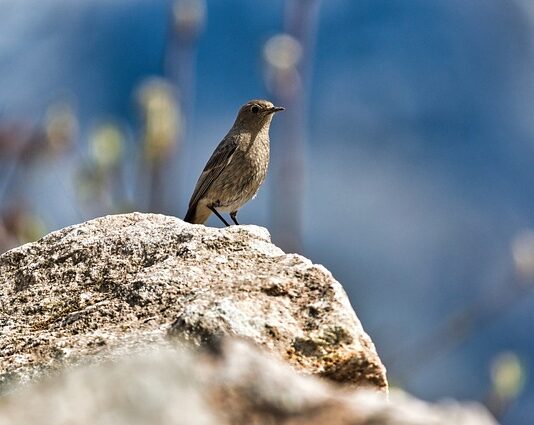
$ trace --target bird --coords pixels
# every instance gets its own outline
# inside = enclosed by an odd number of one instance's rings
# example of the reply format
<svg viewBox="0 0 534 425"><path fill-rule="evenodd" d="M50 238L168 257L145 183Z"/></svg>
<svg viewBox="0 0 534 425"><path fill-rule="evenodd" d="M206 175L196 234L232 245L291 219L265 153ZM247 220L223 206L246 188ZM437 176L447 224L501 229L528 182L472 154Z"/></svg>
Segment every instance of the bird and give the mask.
<svg viewBox="0 0 534 425"><path fill-rule="evenodd" d="M255 197L266 176L269 162L270 150L269 128L274 114L285 109L274 105L271 101L256 99L248 102L241 107L233 125L214 151L201 173L189 202L188 209L183 221L195 224L204 224L213 212L227 227L229 223L222 217L221 212L228 212L233 222L238 226L237 215L240 208L247 202Z"/></svg>

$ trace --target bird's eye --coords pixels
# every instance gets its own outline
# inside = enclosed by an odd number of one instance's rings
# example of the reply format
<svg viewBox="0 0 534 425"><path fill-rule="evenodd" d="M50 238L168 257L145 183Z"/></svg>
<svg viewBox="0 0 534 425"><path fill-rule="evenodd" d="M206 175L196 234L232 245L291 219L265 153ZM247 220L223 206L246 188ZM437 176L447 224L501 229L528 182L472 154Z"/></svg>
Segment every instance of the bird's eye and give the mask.
<svg viewBox="0 0 534 425"><path fill-rule="evenodd" d="M259 107L256 105L252 107L251 110L254 114L258 113L259 111Z"/></svg>

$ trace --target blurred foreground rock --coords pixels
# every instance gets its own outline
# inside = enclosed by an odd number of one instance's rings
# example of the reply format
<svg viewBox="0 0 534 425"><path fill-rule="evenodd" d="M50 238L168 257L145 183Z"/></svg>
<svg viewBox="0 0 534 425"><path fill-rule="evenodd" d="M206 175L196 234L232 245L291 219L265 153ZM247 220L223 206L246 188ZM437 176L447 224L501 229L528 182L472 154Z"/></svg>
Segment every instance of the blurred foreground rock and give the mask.
<svg viewBox="0 0 534 425"><path fill-rule="evenodd" d="M394 393L392 402L388 402L383 394L371 390L346 391L313 377L299 375L293 370L242 341L226 339L210 353L191 352L182 348L177 350L166 349L109 363L73 370L5 398L0 405L0 422L4 425L29 425L40 424L69 425L248 425L252 424L323 425L493 425L496 424L481 407L453 404L431 405L403 396L397 399Z"/></svg>
<svg viewBox="0 0 534 425"><path fill-rule="evenodd" d="M267 230L254 226L237 226L221 229L190 225L176 218L159 215L133 213L100 218L52 233L38 241L9 251L0 257L0 324L2 331L0 342L0 390L14 383L25 383L71 365L108 359L155 344L166 345L174 337L200 345L211 342L223 335L235 335L247 338L287 361L298 371L357 386L369 386L383 390L387 389L385 370L370 339L361 326L342 287L324 267L315 265L299 255L285 254L270 242Z"/></svg>

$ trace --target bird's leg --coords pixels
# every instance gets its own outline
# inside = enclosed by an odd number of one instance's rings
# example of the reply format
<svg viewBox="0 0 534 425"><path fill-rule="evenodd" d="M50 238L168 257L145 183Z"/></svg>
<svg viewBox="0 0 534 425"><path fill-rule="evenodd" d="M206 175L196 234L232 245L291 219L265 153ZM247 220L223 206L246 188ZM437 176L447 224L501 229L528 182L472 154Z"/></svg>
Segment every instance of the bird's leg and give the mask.
<svg viewBox="0 0 534 425"><path fill-rule="evenodd" d="M213 205L208 205L208 207L223 223L227 226L229 226L229 224L220 214L215 208Z"/></svg>
<svg viewBox="0 0 534 425"><path fill-rule="evenodd" d="M231 212L230 215L231 218L236 225L240 225L239 224L237 220L237 211L233 211L235 212Z"/></svg>

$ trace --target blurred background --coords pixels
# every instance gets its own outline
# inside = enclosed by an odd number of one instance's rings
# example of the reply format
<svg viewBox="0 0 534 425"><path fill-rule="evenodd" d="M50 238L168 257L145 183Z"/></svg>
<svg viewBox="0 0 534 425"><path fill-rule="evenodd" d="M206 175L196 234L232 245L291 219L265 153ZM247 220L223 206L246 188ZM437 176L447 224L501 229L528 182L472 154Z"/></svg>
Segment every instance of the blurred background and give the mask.
<svg viewBox="0 0 534 425"><path fill-rule="evenodd" d="M450 398L483 401L503 424L533 424L534 415L534 141L534 3L530 0L273 0L266 2L247 0L0 0L0 252L37 238L50 231L102 215L138 210L184 216L193 187L212 150L231 126L240 105L253 98L267 98L287 109L275 118L271 129L272 159L269 175L257 198L242 209L239 221L268 227L275 242L289 252L298 252L325 266L341 281L388 369L390 383L427 400ZM221 226L215 217L208 224Z"/></svg>

